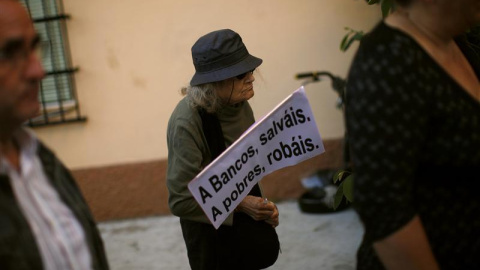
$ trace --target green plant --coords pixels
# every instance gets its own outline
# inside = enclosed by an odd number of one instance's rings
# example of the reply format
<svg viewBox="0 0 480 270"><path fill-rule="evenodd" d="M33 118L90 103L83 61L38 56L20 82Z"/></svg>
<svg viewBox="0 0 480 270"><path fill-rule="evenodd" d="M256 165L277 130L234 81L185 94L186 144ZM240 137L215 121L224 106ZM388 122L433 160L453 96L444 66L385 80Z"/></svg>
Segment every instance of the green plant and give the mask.
<svg viewBox="0 0 480 270"><path fill-rule="evenodd" d="M339 170L334 174L333 179L334 184L338 185L338 188L334 197L334 206L333 204L334 209L337 209L345 197L345 203L352 203L354 200L353 191L353 187L354 175L351 171L343 170Z"/></svg>
<svg viewBox="0 0 480 270"><path fill-rule="evenodd" d="M341 42L340 46L340 50L344 52L349 48L354 41L358 41L363 37L364 33L363 31L360 31L349 28L350 27L345 27L345 31L346 29L348 32L344 37Z"/></svg>
<svg viewBox="0 0 480 270"><path fill-rule="evenodd" d="M342 40L340 44L340 50L344 52L348 50L349 48L353 43L353 42L358 41L363 37L364 33L363 31L355 30L351 28L347 27L346 26L347 33ZM369 5L379 4L381 8L382 12L382 15L384 18L393 10L394 6L394 0L365 0L368 4Z"/></svg>

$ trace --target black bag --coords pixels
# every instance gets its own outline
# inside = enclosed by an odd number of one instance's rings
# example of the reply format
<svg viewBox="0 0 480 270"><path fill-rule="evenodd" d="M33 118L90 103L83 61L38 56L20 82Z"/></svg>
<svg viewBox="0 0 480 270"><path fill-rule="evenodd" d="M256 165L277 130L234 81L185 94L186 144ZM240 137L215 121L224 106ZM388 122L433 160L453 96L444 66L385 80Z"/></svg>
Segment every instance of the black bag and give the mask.
<svg viewBox="0 0 480 270"><path fill-rule="evenodd" d="M244 265L250 269L264 269L274 264L278 258L280 247L278 236L275 229L269 224L264 221L256 221L246 214L244 213L235 213L233 227L234 234L233 238L238 250L239 254L246 256L245 257Z"/></svg>
<svg viewBox="0 0 480 270"><path fill-rule="evenodd" d="M235 212L233 222L233 236L235 248L239 255L246 259L242 263L249 269L264 269L274 264L278 257L280 250L280 245L278 236L274 227L264 221L256 221L245 213ZM220 123L215 114L208 114L203 109L199 109L199 113L202 119L203 132L207 140L208 145L212 155L212 160L219 156L226 148ZM257 183L252 189L249 194L254 196L261 197L261 192Z"/></svg>

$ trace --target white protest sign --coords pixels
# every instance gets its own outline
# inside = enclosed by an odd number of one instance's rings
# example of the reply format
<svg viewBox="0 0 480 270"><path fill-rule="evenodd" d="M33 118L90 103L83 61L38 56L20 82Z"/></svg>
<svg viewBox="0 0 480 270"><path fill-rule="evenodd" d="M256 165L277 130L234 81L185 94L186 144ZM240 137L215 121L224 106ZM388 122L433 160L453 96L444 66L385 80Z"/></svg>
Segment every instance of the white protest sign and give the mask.
<svg viewBox="0 0 480 270"><path fill-rule="evenodd" d="M314 117L303 87L295 91L263 118L250 127L246 132L216 159L212 162L188 184L188 188L216 229L217 229L249 192L254 185L265 176L274 171L285 167L294 165L320 154L325 151Z"/></svg>

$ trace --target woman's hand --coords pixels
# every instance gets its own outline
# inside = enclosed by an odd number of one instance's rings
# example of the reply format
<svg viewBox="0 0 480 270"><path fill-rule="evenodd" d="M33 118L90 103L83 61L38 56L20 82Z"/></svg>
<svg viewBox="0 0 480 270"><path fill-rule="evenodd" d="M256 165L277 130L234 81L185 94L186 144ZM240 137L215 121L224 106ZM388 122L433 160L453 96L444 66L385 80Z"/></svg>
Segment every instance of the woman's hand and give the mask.
<svg viewBox="0 0 480 270"><path fill-rule="evenodd" d="M268 201L264 201L264 199L260 197L257 197L249 195L244 198L242 202L237 206L236 210L247 214L255 220L263 220L274 227L278 226L279 222L279 213L277 208L273 202Z"/></svg>
<svg viewBox="0 0 480 270"><path fill-rule="evenodd" d="M269 201L268 204L272 204L274 207L274 211L272 215L264 221L267 223L271 225L275 228L276 227L279 225L279 214L278 209L274 203Z"/></svg>

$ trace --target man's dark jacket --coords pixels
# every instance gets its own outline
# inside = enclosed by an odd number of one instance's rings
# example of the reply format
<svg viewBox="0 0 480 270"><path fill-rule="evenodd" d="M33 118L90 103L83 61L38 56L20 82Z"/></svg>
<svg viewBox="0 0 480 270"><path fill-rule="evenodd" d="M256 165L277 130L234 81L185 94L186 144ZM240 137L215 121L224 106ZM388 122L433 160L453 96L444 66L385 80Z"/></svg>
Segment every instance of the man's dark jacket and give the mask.
<svg viewBox="0 0 480 270"><path fill-rule="evenodd" d="M23 214L15 197L7 175L0 175L0 269L5 270L32 270L43 269L42 259L33 234L26 218ZM78 186L70 173L62 163L56 158L54 154L41 143L39 143L38 152L45 173L51 184L57 192L62 200L70 209L78 220L84 231L87 244L91 255L92 263L92 269L104 270L109 268L102 240L94 220Z"/></svg>

